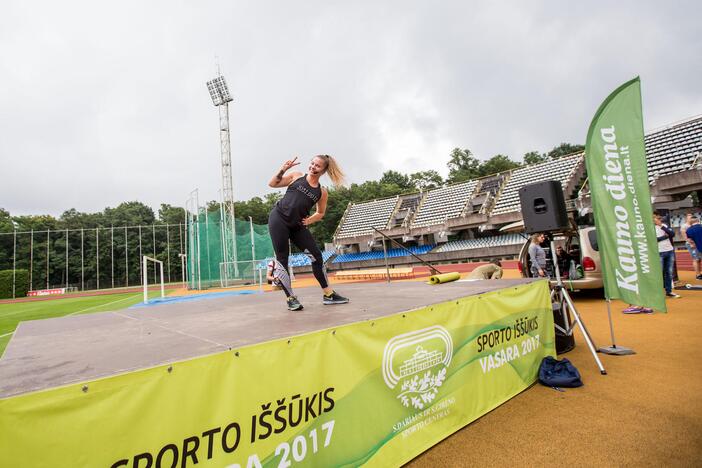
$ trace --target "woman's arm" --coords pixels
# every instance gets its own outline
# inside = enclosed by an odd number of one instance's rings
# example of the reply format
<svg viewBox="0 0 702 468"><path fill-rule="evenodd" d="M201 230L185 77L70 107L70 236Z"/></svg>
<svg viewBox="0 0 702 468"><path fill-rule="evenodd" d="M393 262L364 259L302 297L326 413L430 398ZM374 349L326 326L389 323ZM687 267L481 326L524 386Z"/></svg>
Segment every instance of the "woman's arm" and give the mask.
<svg viewBox="0 0 702 468"><path fill-rule="evenodd" d="M275 188L279 188L288 186L296 179L300 177L303 174L299 172L293 172L286 175L285 172L291 168L301 163L296 162L297 158L296 156L293 160L289 160L284 163L281 167L279 171L272 177L268 183L269 187Z"/></svg>
<svg viewBox="0 0 702 468"><path fill-rule="evenodd" d="M316 222L320 221L324 217L327 205L327 199L328 195L326 189L322 188L321 190L322 194L320 199L316 205L316 212L312 215L303 219L302 221L303 225L308 226Z"/></svg>

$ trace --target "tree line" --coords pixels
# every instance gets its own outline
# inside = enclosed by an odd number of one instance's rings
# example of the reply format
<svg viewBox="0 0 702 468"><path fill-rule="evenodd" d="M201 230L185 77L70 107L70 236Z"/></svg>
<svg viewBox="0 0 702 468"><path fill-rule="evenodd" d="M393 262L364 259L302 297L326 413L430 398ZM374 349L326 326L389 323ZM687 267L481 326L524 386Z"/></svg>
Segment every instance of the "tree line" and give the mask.
<svg viewBox="0 0 702 468"><path fill-rule="evenodd" d="M129 201L96 213L84 213L71 208L57 218L47 215L14 216L0 207L0 233L7 233L0 236L0 270L11 269L13 265L13 254L24 263L17 268L24 267L31 256L38 266L46 262L47 251L50 258L49 273L50 284L76 283L80 279L76 276L82 269L94 283L98 270L101 285L111 285L112 276L120 279L119 285L139 283L138 258L124 258L125 243L128 252L135 252L141 238L143 254L150 255L155 252L160 260L167 261L165 252L171 250L171 276L176 282L180 275L180 262L176 257L183 247L183 234L176 225L184 223L185 213L184 208L162 203L157 211L139 201ZM481 162L469 149L454 148L447 164L448 176L445 180L435 169L407 174L392 170L386 171L380 179L351 184L346 187L330 188L327 211L322 221L313 225L311 229L316 239L321 243L331 241L338 224L349 203L353 203L419 191L424 191L517 168L522 164L500 154ZM280 191L234 203L237 218L247 220L250 216L255 224L267 224L268 214L282 195ZM563 143L545 154L534 151L524 154L524 164L534 164L583 150L584 146ZM51 231L50 236L38 236L33 239L32 252L25 238L16 244L11 233L15 231ZM115 230L108 235L104 228L128 226L154 226L154 230L146 229L139 238L134 227L125 236L124 231ZM33 283L46 284L46 268L35 268ZM65 278L66 264L66 237L60 231L77 230L69 234L69 278ZM208 211L219 211L219 201L213 200L206 204ZM80 258L77 254L83 245L82 267ZM115 242L120 246L116 252L112 251ZM172 225L166 234L165 225ZM96 227L104 230L95 234ZM83 237L76 231L84 230Z"/></svg>

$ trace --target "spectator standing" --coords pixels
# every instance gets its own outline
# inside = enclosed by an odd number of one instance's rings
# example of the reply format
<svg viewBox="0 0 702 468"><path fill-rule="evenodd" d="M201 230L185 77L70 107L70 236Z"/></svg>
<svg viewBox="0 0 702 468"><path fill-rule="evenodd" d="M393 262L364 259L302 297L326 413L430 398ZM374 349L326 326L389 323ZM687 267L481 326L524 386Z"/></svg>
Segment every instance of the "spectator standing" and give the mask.
<svg viewBox="0 0 702 468"><path fill-rule="evenodd" d="M674 236L674 231L664 224L661 216L655 213L653 217L658 244L660 260L663 273L663 279L666 296L672 298L677 298L681 297L672 291L673 285L673 274L674 252L674 248L671 241Z"/></svg>
<svg viewBox="0 0 702 468"><path fill-rule="evenodd" d="M541 246L545 239L545 235L542 233L536 233L531 236L531 242L528 248L529 257L530 257L532 277L546 277L546 256L545 251Z"/></svg>
<svg viewBox="0 0 702 468"><path fill-rule="evenodd" d="M681 234L686 243L686 247L691 256L696 278L697 279L702 279L700 265L700 261L702 258L702 252L700 252L700 248L702 248L702 244L695 242L687 236L687 230L694 225L699 225L699 219L691 213L689 211L686 215L686 220L680 229Z"/></svg>
<svg viewBox="0 0 702 468"><path fill-rule="evenodd" d="M693 215L689 215L688 220L689 224L685 232L684 236L686 240L686 245L691 254L696 277L697 280L702 280L701 267L702 252L700 250L702 247L702 226L699 222L699 219Z"/></svg>

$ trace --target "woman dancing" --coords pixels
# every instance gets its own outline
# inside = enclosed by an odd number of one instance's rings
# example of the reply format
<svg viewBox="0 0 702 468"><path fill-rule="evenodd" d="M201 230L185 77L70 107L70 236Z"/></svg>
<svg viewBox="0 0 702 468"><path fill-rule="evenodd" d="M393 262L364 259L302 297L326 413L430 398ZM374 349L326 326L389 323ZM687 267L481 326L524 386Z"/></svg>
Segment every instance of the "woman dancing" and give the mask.
<svg viewBox="0 0 702 468"><path fill-rule="evenodd" d="M308 228L312 224L321 220L324 216L327 205L328 191L321 186L319 180L322 175L327 174L335 186L343 184L344 175L334 158L328 155L319 155L312 158L306 175L300 172L285 173L291 168L300 164L296 157L285 162L269 182L269 186L275 188L287 187L284 197L275 205L269 216L269 230L275 253L278 268L274 268L272 273L280 284L287 297L288 309L295 311L304 309L294 294L290 283L288 263L290 241L311 258L314 276L323 290L323 304L327 305L348 303L348 299L336 293L329 285L321 252ZM317 205L315 213L309 216L309 212L313 205Z"/></svg>

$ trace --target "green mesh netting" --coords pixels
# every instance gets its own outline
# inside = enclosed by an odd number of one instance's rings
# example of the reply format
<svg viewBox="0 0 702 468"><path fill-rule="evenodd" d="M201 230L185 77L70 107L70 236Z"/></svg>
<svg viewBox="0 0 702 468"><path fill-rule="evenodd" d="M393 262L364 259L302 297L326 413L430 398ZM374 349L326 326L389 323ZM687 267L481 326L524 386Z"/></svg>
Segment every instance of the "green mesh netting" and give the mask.
<svg viewBox="0 0 702 468"><path fill-rule="evenodd" d="M223 223L221 210L207 212L202 208L188 225L188 281L190 289L199 289L240 284L255 283L260 279L259 270L265 268L265 259L275 256L267 225L259 225L236 219L233 233L230 223ZM232 242L235 234L236 243ZM265 269L263 274L265 280Z"/></svg>

